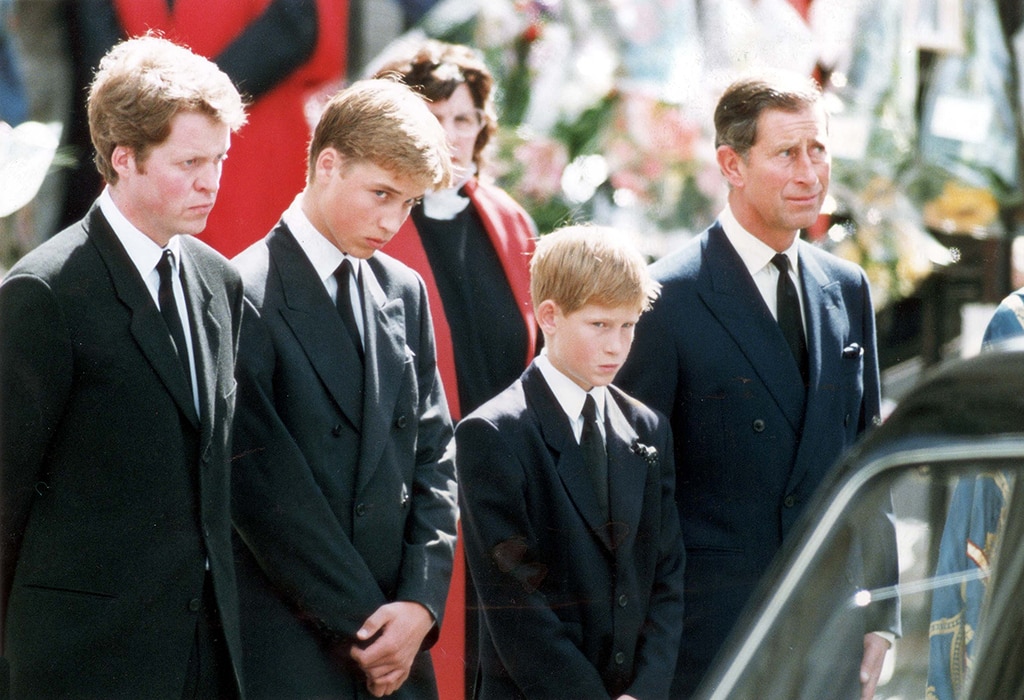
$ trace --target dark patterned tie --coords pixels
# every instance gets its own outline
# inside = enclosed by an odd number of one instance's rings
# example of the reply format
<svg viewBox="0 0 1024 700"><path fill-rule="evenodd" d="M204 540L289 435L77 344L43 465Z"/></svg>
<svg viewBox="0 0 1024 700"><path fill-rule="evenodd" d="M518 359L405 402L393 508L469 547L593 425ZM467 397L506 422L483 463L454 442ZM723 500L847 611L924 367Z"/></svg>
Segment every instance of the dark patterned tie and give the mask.
<svg viewBox="0 0 1024 700"><path fill-rule="evenodd" d="M809 372L808 363L808 356L800 307L798 292L789 274L789 258L783 253L778 253L773 257L772 262L779 270L779 276L777 284L777 320L788 343L801 374L805 387L808 383Z"/></svg>
<svg viewBox="0 0 1024 700"><path fill-rule="evenodd" d="M338 311L353 343L361 361L364 359L362 340L360 335L355 317L355 313L350 291L350 279L355 275L350 260L345 258L334 274L338 284L336 303ZM355 279L358 287L358 278Z"/></svg>
<svg viewBox="0 0 1024 700"><path fill-rule="evenodd" d="M159 283L158 300L161 314L169 331L188 384L191 390L192 382L191 369L188 351L180 314L178 309L173 290L173 253L169 250L165 250L157 266L159 277Z"/></svg>
<svg viewBox="0 0 1024 700"><path fill-rule="evenodd" d="M604 514L608 514L608 462L605 442L597 422L596 403L592 395L588 393L585 400L581 414L584 420L580 441L580 445L597 494L599 504Z"/></svg>

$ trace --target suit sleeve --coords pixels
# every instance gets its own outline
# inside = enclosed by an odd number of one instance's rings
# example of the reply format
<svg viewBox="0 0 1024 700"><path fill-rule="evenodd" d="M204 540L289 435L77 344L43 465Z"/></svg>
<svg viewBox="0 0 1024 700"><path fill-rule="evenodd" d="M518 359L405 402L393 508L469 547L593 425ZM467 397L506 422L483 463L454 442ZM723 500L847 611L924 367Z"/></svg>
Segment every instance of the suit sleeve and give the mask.
<svg viewBox="0 0 1024 700"><path fill-rule="evenodd" d="M276 352L257 311L246 301L236 373L238 386L232 478L232 508L235 528L275 587L311 622L326 634L350 640L369 615L388 601L364 561L338 523L301 452L275 410L273 380Z"/></svg>
<svg viewBox="0 0 1024 700"><path fill-rule="evenodd" d="M608 696L598 671L575 644L538 585L547 571L537 555L537 539L522 496L527 490L525 473L516 452L495 425L478 418L470 417L460 423L456 432L465 551L483 613L484 624L502 662L525 697L562 697L568 687L576 697L599 698Z"/></svg>
<svg viewBox="0 0 1024 700"><path fill-rule="evenodd" d="M685 551L675 498L675 472L671 433L666 424L657 445L661 498L660 511L661 515L659 553L655 580L647 616L637 650L636 675L626 694L639 698L656 698L669 696L673 675L665 670L675 668L683 629Z"/></svg>
<svg viewBox="0 0 1024 700"><path fill-rule="evenodd" d="M862 303L861 316L863 320L863 336L866 342L864 361L864 391L862 407L859 425L859 432L863 433L879 423L881 411L881 396L880 377L875 320L875 313L871 297L869 284L865 275L861 271Z"/></svg>
<svg viewBox="0 0 1024 700"><path fill-rule="evenodd" d="M45 488L42 467L47 448L56 430L70 393L73 379L73 349L57 299L46 283L35 277L22 275L9 278L0 288L0 509L2 565L2 587L0 591L0 613L5 613L20 546L36 488Z"/></svg>
<svg viewBox="0 0 1024 700"><path fill-rule="evenodd" d="M458 511L453 430L436 361L436 351L425 285L419 280L418 327L410 330L418 337L415 356L418 391L416 450L410 515L407 522L401 575L396 599L419 602L429 610L437 623L425 642L427 648L435 642L443 616L454 559Z"/></svg>

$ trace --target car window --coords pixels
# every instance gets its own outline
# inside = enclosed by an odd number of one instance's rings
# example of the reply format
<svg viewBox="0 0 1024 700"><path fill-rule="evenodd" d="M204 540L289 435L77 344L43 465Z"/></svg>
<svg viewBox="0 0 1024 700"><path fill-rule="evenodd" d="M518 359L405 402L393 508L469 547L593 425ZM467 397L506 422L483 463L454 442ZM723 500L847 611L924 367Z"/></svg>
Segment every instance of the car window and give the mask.
<svg viewBox="0 0 1024 700"><path fill-rule="evenodd" d="M1019 491L1024 490L1024 442L1019 438L996 437L961 440L929 439L894 449L850 471L808 520L799 539L779 560L704 684L698 697L725 698L857 698L857 674L865 631L896 631L897 639L888 655L876 698L967 699L980 649L1005 612L988 606L993 581L999 579L1006 526L1024 517Z"/></svg>

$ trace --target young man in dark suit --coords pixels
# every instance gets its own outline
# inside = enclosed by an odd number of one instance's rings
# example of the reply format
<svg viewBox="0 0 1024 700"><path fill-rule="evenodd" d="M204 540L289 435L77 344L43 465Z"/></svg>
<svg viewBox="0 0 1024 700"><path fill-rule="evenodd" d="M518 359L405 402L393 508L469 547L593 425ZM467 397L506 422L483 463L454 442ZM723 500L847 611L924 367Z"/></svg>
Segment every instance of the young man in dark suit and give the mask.
<svg viewBox="0 0 1024 700"><path fill-rule="evenodd" d="M251 697L405 697L437 697L428 650L438 636L453 563L457 512L454 465L449 449L453 430L438 373L426 290L419 275L380 251L400 227L425 190L448 184L452 171L444 132L420 96L395 81L358 82L330 99L309 146L307 185L273 231L234 259L244 281L252 320L243 324L234 487L235 523L240 536L239 581L247 689Z"/></svg>
<svg viewBox="0 0 1024 700"><path fill-rule="evenodd" d="M97 165L108 185L86 217L21 259L0 286L0 527L2 555L3 656L9 665L11 697L231 697L239 694L240 651L229 508L229 441L234 399L234 369L243 302L241 281L225 259L193 237L202 231L215 200L231 133L246 120L242 102L230 79L207 60L165 40L150 36L121 43L103 59L88 96L89 118Z"/></svg>
<svg viewBox="0 0 1024 700"><path fill-rule="evenodd" d="M830 162L827 117L819 86L807 77L782 73L736 81L722 95L715 112L717 160L729 186L728 203L717 222L688 245L653 264L652 273L662 285L662 296L638 326L636 345L619 381L639 398L670 417L674 437L680 519L687 548L686 622L673 697L684 697L694 690L776 552L825 474L860 434L879 420L880 394L874 315L867 278L861 269L799 239L799 231L815 223L829 188ZM870 699L889 641L877 633L898 630L894 605L868 620L847 669L836 669L837 693L846 671ZM878 585L896 583L895 539L890 521L880 515L871 546L892 548L892 568Z"/></svg>
<svg viewBox="0 0 1024 700"><path fill-rule="evenodd" d="M641 255L624 243L621 233L579 225L541 237L531 264L531 293L546 347L515 383L460 422L456 434L464 535L468 563L480 602L480 664L475 687L477 698L664 698L668 695L682 627L684 553L673 494L675 479L667 420L610 385L629 350L637 320L658 292Z"/></svg>

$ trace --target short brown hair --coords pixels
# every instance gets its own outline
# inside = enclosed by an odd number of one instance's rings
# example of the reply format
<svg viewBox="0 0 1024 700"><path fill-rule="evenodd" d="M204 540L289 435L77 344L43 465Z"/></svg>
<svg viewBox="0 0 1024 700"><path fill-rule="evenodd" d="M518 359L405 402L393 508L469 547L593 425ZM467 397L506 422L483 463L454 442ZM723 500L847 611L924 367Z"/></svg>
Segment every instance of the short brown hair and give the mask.
<svg viewBox="0 0 1024 700"><path fill-rule="evenodd" d="M482 167L484 150L497 129L497 117L492 94L494 79L479 53L468 46L445 43L431 38L425 42L410 55L389 61L377 73L377 77L396 76L432 102L439 102L449 99L459 85L465 84L470 92L475 107L483 111L484 123L474 145L473 160L479 171Z"/></svg>
<svg viewBox="0 0 1024 700"><path fill-rule="evenodd" d="M798 73L781 70L743 78L731 84L721 96L714 113L715 135L715 146L728 145L743 158L757 141L757 125L760 115L767 110L780 110L790 112L797 112L820 103L822 99L822 92L819 84L813 79Z"/></svg>
<svg viewBox="0 0 1024 700"><path fill-rule="evenodd" d="M532 300L535 308L547 299L555 302L567 315L591 303L608 307L634 306L642 311L647 310L659 294L660 286L649 274L645 259L624 234L609 227L589 225L569 225L540 238L530 263Z"/></svg>
<svg viewBox="0 0 1024 700"><path fill-rule="evenodd" d="M241 97L228 76L209 60L160 36L150 34L116 44L103 58L91 85L88 100L88 118L97 169L109 184L117 183L118 176L111 163L113 151L118 145L131 148L139 164L144 162L151 148L164 142L170 134L172 119L181 112L199 112L236 131L246 122L245 106Z"/></svg>
<svg viewBox="0 0 1024 700"><path fill-rule="evenodd" d="M325 148L333 148L344 158L353 162L369 162L388 171L407 177L428 188L447 188L452 182L452 167L445 132L420 95L395 80L371 79L356 82L334 95L328 102L315 129L309 148L307 182L313 183L317 158Z"/></svg>

